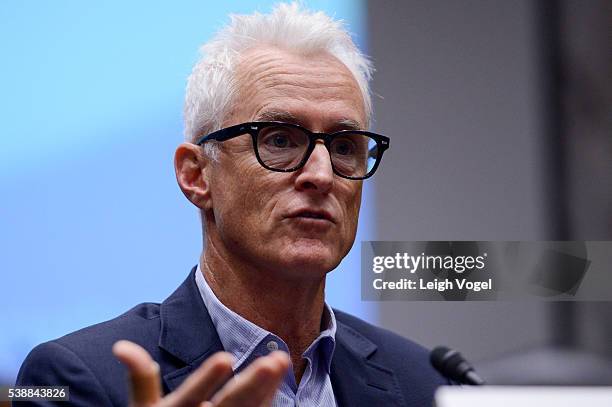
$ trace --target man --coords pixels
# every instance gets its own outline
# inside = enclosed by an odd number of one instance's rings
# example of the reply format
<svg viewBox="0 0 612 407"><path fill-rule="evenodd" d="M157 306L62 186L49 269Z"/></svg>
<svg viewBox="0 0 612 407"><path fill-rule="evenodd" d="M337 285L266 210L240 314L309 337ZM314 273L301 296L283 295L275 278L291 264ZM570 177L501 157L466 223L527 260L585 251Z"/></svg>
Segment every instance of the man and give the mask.
<svg viewBox="0 0 612 407"><path fill-rule="evenodd" d="M371 110L368 82L371 68L339 23L322 14L305 12L295 5L280 5L269 15L234 16L230 25L205 46L203 59L195 66L188 83L185 112L187 142L176 148L175 167L178 184L187 198L200 209L205 242L201 260L181 286L161 304L142 304L117 318L38 346L29 354L19 374L18 385L70 385L71 405L120 406L198 406L205 401L214 406L274 405L333 406L431 406L434 388L448 382L430 367L426 350L411 342L327 306L324 301L325 275L336 267L354 243L363 181L376 171L390 139L367 131ZM131 382L125 383L125 365L130 372Z"/></svg>

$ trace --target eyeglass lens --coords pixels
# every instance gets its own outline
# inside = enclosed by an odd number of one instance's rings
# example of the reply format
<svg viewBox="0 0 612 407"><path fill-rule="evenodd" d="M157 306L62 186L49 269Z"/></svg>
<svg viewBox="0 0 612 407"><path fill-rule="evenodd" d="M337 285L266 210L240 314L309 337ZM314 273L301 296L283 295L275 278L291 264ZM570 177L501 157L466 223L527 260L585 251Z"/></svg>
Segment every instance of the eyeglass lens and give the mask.
<svg viewBox="0 0 612 407"><path fill-rule="evenodd" d="M257 147L260 158L268 168L283 170L293 169L298 166L303 159L308 149L309 143L309 136L299 129L288 126L272 126L261 129L257 138ZM369 173L375 165L377 156L376 149L376 141L367 135L349 133L345 133L340 136L335 136L332 140L329 147L332 164L339 174L351 177L362 177Z"/></svg>

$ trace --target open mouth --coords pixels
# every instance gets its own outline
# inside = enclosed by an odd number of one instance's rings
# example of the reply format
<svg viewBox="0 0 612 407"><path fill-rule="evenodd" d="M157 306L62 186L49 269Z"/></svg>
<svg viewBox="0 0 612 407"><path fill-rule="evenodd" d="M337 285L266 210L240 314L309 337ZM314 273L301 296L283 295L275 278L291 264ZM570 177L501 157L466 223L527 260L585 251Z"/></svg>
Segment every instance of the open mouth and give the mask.
<svg viewBox="0 0 612 407"><path fill-rule="evenodd" d="M316 213L309 212L305 212L300 214L299 213L298 217L310 218L315 219L327 219L324 215Z"/></svg>
<svg viewBox="0 0 612 407"><path fill-rule="evenodd" d="M300 210L295 212L289 216L290 218L307 219L319 220L331 222L333 223L334 221L331 215L325 211L321 210Z"/></svg>

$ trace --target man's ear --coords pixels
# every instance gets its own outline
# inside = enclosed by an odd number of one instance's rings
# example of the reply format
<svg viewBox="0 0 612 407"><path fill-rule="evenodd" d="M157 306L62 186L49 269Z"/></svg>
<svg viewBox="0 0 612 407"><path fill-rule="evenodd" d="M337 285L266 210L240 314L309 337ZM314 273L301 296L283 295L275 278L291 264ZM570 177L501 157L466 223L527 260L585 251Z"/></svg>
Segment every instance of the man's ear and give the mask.
<svg viewBox="0 0 612 407"><path fill-rule="evenodd" d="M189 143L182 143L177 148L175 153L174 162L175 170L177 181L184 195L196 206L204 210L212 208L212 199L210 187L210 170L211 164L210 160L203 152L200 146Z"/></svg>

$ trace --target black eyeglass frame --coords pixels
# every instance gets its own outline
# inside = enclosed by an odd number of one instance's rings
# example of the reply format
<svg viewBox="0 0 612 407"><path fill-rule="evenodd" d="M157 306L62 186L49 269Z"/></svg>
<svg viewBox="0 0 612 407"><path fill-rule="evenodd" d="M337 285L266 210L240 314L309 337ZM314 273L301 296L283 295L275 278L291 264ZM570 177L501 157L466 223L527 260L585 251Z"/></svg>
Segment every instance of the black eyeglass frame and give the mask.
<svg viewBox="0 0 612 407"><path fill-rule="evenodd" d="M390 139L385 136L367 131L357 130L343 130L332 133L316 133L296 124L283 122L272 121L268 122L248 122L228 127L200 137L197 140L195 144L202 146L206 141L215 140L221 142L243 135L247 134L251 135L254 152L259 163L265 168L271 171L280 172L293 172L298 170L306 164L316 145L316 140L322 139L330 155L330 160L332 167L334 173L343 178L354 180L361 180L369 178L374 174L382 160L383 152L389 148L390 144ZM309 139L309 144L302 159L296 166L286 169L282 169L272 168L266 165L261 158L257 146L257 138L260 131L265 128L280 125L295 128L303 132ZM331 142L335 138L346 134L351 134L364 135L371 138L376 142L376 146L368 152L371 154L373 150L376 155L376 162L370 171L363 176L355 177L344 175L337 171L331 158Z"/></svg>

